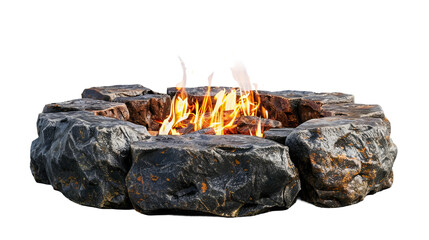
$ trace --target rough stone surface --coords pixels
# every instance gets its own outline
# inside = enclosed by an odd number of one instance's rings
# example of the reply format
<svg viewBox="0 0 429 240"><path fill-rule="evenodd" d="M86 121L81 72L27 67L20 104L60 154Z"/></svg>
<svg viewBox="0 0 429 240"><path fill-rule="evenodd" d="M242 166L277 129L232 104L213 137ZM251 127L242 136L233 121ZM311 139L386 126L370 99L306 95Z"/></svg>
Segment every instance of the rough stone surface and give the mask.
<svg viewBox="0 0 429 240"><path fill-rule="evenodd" d="M282 126L281 122L274 120L262 118L254 116L240 116L236 124L237 126L237 132L241 134L250 135L250 132L253 136L254 135L257 129L259 122L261 122L261 128L262 132L266 131L272 128L281 128Z"/></svg>
<svg viewBox="0 0 429 240"><path fill-rule="evenodd" d="M120 97L113 100L117 102L125 103L127 107L130 114L130 118L129 121L146 126L149 131L158 131L161 125L160 121L161 122L168 117L170 112L171 100L169 95L153 94L144 95L133 97Z"/></svg>
<svg viewBox="0 0 429 240"><path fill-rule="evenodd" d="M33 141L31 148L31 169L36 182L49 183L57 190L63 193L66 197L75 202L84 205L102 208L130 208L131 204L128 197L125 184L125 177L131 165L130 148L130 142L141 140L149 135L145 127L107 117L96 116L89 112L84 111L47 113L40 114L37 123L39 137Z"/></svg>
<svg viewBox="0 0 429 240"><path fill-rule="evenodd" d="M322 106L321 111L321 116L325 117L336 116L343 116L357 118L367 117L380 118L385 118L384 112L383 112L382 108L378 105L356 104L347 103L345 104L327 104Z"/></svg>
<svg viewBox="0 0 429 240"><path fill-rule="evenodd" d="M273 128L269 130L264 132L264 136L266 140L267 139L272 140L284 145L287 137L289 135L296 129L294 128Z"/></svg>
<svg viewBox="0 0 429 240"><path fill-rule="evenodd" d="M43 110L43 113L63 112L76 111L88 111L92 112L96 115L115 118L119 120L128 120L130 115L126 105L122 103L116 103L99 100L86 98L82 99L78 99L57 103L46 104Z"/></svg>
<svg viewBox="0 0 429 240"><path fill-rule="evenodd" d="M95 87L89 88L84 90L82 94L82 98L90 98L100 100L108 101L112 101L116 98L121 97L130 97L142 95L147 94L154 94L153 91L139 84L132 85L117 85L109 86Z"/></svg>
<svg viewBox="0 0 429 240"><path fill-rule="evenodd" d="M153 137L149 140L133 143L131 148L132 150L133 164L126 181L130 198L135 209L145 214L166 213L175 213L206 214L230 217L253 215L273 209L290 207L294 202L300 187L297 171L288 155L288 148L272 141L256 137L239 135L220 136L204 135L186 136L161 136Z"/></svg>
<svg viewBox="0 0 429 240"><path fill-rule="evenodd" d="M322 106L329 104L352 103L354 102L354 96L349 94L339 93L316 93L307 96L303 96L299 102L299 107L298 109L300 117L301 122L307 121L311 119L323 117L321 114L322 110Z"/></svg>
<svg viewBox="0 0 429 240"><path fill-rule="evenodd" d="M201 129L200 130L192 132L186 135L196 135L200 134L211 135L215 135L215 130L211 127L207 128Z"/></svg>
<svg viewBox="0 0 429 240"><path fill-rule="evenodd" d="M185 88L186 92L187 93L189 98L188 101L189 103L193 103L197 101L198 101L200 105L200 107L202 103L205 96L209 87L205 86L203 87L199 87ZM211 89L210 93L212 104L213 106L215 103L214 96L219 92L223 90L225 90L227 94L228 93L237 88L230 87L214 86ZM177 89L174 87L172 87L167 89L167 93L172 99L177 93Z"/></svg>
<svg viewBox="0 0 429 240"><path fill-rule="evenodd" d="M391 187L393 180L392 167L397 154L397 149L389 137L389 131L386 122L378 118L361 118L327 117L325 118L309 120L301 125L287 137L286 144L289 148L291 158L299 170L302 185L301 198L322 207L338 207L353 204L363 200L366 195Z"/></svg>
<svg viewBox="0 0 429 240"><path fill-rule="evenodd" d="M313 92L285 90L286 91L278 91L274 92L264 91L258 91L261 101L261 106L268 111L268 117L275 120L280 121L284 127L296 127L302 122L299 117L298 107L301 100L304 96L308 96L314 94Z"/></svg>

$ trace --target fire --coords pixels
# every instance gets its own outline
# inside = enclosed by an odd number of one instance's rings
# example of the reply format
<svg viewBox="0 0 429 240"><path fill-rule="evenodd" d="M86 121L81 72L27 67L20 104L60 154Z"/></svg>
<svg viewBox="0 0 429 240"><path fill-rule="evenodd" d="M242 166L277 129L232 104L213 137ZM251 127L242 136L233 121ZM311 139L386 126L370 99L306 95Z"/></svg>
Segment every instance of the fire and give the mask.
<svg viewBox="0 0 429 240"><path fill-rule="evenodd" d="M241 86L238 90L234 89L229 92L225 90L219 91L214 97L214 105L210 96L212 74L209 78L209 86L201 104L197 101L193 102L189 102L189 98L185 89L186 75L184 72L184 77L181 83L176 86L178 93L173 97L169 116L163 122L158 135L180 135L189 132L207 128L212 128L216 135L232 134L237 133L237 127L236 122L240 116L256 116L261 111L264 118L268 118L268 113L263 107L258 111L260 107L260 98L252 91L248 87L251 83L242 84L243 80L237 79L245 75L244 81L248 81L248 77L241 65L238 72L245 73L244 75L233 71L234 76ZM261 127L261 120L253 133L249 129L249 135L263 137L263 133ZM185 68L182 61L182 66L185 73ZM245 89L241 88L245 85Z"/></svg>

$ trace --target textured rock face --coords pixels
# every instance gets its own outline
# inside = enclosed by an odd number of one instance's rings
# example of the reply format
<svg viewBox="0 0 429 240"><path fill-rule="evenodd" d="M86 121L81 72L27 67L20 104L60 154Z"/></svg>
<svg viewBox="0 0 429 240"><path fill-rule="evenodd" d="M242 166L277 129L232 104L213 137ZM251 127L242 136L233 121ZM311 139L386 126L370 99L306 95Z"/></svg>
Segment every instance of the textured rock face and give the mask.
<svg viewBox="0 0 429 240"><path fill-rule="evenodd" d="M78 99L57 103L46 104L43 110L43 113L63 112L76 111L88 111L92 112L96 115L115 118L119 120L128 120L130 115L126 105L122 103L116 103L99 100L86 98L82 99Z"/></svg>
<svg viewBox="0 0 429 240"><path fill-rule="evenodd" d="M298 107L302 97L314 94L313 92L301 91L297 91L288 90L284 91L279 91L275 92L261 91L258 92L261 100L261 106L265 108L268 112L269 119L273 119L281 122L284 127L297 127L301 122L299 116Z"/></svg>
<svg viewBox="0 0 429 240"><path fill-rule="evenodd" d="M168 117L170 112L171 100L169 95L152 94L143 95L134 97L123 97L117 98L113 101L118 102L125 103L130 113L130 117L129 121L146 126L148 130L153 131L158 131L161 125L160 122L161 122Z"/></svg>
<svg viewBox="0 0 429 240"><path fill-rule="evenodd" d="M269 129L276 128L281 128L282 126L281 122L274 120L256 117L257 116L240 116L236 124L237 124L237 129L238 133L248 135L255 135L256 130L260 121L261 125L261 130L264 131L268 131Z"/></svg>
<svg viewBox="0 0 429 240"><path fill-rule="evenodd" d="M126 181L130 198L135 209L143 213L151 214L162 212L184 212L200 214L211 214L230 217L254 215L275 208L287 208L292 205L300 188L300 184L296 168L289 159L287 147L265 139L255 137L235 135L225 136L197 135L191 136L160 136L132 144L132 150L133 164Z"/></svg>
<svg viewBox="0 0 429 240"><path fill-rule="evenodd" d="M301 122L305 122L311 119L323 117L321 113L322 111L322 107L327 104L354 103L354 96L349 94L339 93L316 93L306 96L302 97L299 103L299 109L298 107Z"/></svg>
<svg viewBox="0 0 429 240"><path fill-rule="evenodd" d="M187 102L193 103L198 101L201 107L201 105L205 96L207 92L208 88L207 86L203 87L199 87L185 88L186 92L187 93L189 98ZM216 100L214 100L214 96L221 91L224 90L228 93L235 89L237 90L237 88L228 87L214 86L210 88L210 95L213 106L215 104ZM174 87L172 87L167 89L167 93L172 99L177 93L177 89Z"/></svg>
<svg viewBox="0 0 429 240"><path fill-rule="evenodd" d="M366 195L388 188L392 185L393 179L392 167L397 154L397 149L389 137L389 125L380 118L350 118L328 117L308 121L301 125L287 137L286 144L290 150L290 155L297 168L299 169L302 186L301 196L305 200L322 207L338 207L353 204L363 200Z"/></svg>
<svg viewBox="0 0 429 240"><path fill-rule="evenodd" d="M321 115L325 117L334 116L343 116L357 118L367 117L380 118L385 118L384 112L383 112L382 108L378 105L357 104L353 104L347 103L349 104L327 104L321 107Z"/></svg>
<svg viewBox="0 0 429 240"><path fill-rule="evenodd" d="M94 115L90 112L76 111L77 112L53 113L43 113L39 115L37 124L39 137L33 141L31 148L31 170L37 182L49 183L57 190L63 193L66 197L75 202L84 205L102 208L130 208L131 204L128 197L125 185L125 177L131 165L130 150L130 143L146 138L148 134L145 127L114 119Z"/></svg>
<svg viewBox="0 0 429 240"><path fill-rule="evenodd" d="M112 101L116 98L121 97L130 97L142 95L147 94L153 94L153 91L139 84L132 85L119 85L109 86L95 87L89 88L84 90L82 94L82 98L90 98L100 100L108 101Z"/></svg>
<svg viewBox="0 0 429 240"><path fill-rule="evenodd" d="M289 135L296 129L294 128L273 128L269 130L264 132L264 135L266 139L272 140L284 145L287 137Z"/></svg>

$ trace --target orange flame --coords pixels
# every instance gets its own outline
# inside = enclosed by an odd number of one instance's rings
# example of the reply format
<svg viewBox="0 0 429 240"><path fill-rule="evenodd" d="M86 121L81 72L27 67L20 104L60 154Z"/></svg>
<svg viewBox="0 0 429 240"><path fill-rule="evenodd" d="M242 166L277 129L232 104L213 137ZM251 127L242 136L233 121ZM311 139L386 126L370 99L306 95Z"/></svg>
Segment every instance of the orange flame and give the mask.
<svg viewBox="0 0 429 240"><path fill-rule="evenodd" d="M172 100L170 113L168 117L163 121L159 131L159 135L181 135L184 129L196 131L206 128L213 128L216 135L220 135L237 133L237 129L236 122L240 116L257 116L258 110L260 106L260 98L255 96L254 92L248 89L250 82L243 66L239 64L237 72L232 69L234 76L239 83L240 88L237 96L237 90L233 89L228 93L224 90L218 92L214 97L215 104L213 105L210 93L211 91L211 82L213 74L209 75L209 85L206 93L200 106L198 101L190 103L185 89L186 77L186 68L181 60L184 73L184 77L181 83L177 84L177 92ZM256 136L263 137L261 126L261 121L259 121L255 134ZM268 118L268 111L262 107L261 109L262 117ZM249 135L253 135L251 131ZM246 90L242 89L243 86Z"/></svg>

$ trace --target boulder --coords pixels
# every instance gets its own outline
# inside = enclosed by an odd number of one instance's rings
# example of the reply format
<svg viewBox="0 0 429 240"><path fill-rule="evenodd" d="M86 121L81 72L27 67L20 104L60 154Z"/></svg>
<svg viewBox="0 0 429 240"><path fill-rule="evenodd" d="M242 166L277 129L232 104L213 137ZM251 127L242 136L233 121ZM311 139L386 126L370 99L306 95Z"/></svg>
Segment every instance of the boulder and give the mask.
<svg viewBox="0 0 429 240"><path fill-rule="evenodd" d="M207 95L208 87L206 86L202 87L193 87L185 88L185 90L188 96L188 101L189 103L193 103L198 102L200 107L202 105L204 98ZM221 91L224 90L228 93L235 89L236 91L237 89L237 96L239 96L239 92L237 88L229 87L216 86L212 86L210 89L210 98L213 107L216 102L214 96ZM176 87L171 87L167 89L167 93L172 99L178 92Z"/></svg>
<svg viewBox="0 0 429 240"><path fill-rule="evenodd" d="M288 208L293 204L300 189L300 183L297 171L289 157L287 147L262 138L240 135L217 136L213 135L188 135L186 136L158 136L139 142L133 143L131 147L133 162L131 169L127 176L126 181L129 195L135 209L146 214L169 213L204 214L232 217L253 215L275 209L283 209Z"/></svg>
<svg viewBox="0 0 429 240"><path fill-rule="evenodd" d="M112 101L116 98L121 97L130 97L142 95L147 94L154 94L153 91L139 84L135 84L133 85L116 85L110 86L94 87L86 89L82 92L82 98L90 98L100 100L108 101Z"/></svg>
<svg viewBox="0 0 429 240"><path fill-rule="evenodd" d="M301 91L286 90L284 91L278 91L274 92L264 91L259 91L257 92L260 97L261 102L261 106L268 111L268 118L275 120L280 121L284 127L297 127L301 122L299 116L298 107L300 102L303 97L314 94L313 92Z"/></svg>
<svg viewBox="0 0 429 240"><path fill-rule="evenodd" d="M168 117L170 112L171 100L169 95L153 94L147 94L143 95L134 97L120 97L113 100L116 102L125 103L127 107L130 115L129 121L146 126L149 131L158 131L160 127L162 122Z"/></svg>
<svg viewBox="0 0 429 240"><path fill-rule="evenodd" d="M272 140L284 145L287 137L289 135L296 129L294 128L273 128L269 130L264 132L264 136L266 140L267 139Z"/></svg>
<svg viewBox="0 0 429 240"><path fill-rule="evenodd" d="M241 134L250 135L255 135L259 122L261 123L261 131L263 132L268 130L272 128L281 128L282 126L281 122L280 122L276 120L267 119L254 116L240 116L237 121L236 126L237 124L237 132Z"/></svg>
<svg viewBox="0 0 429 240"><path fill-rule="evenodd" d="M322 107L327 104L354 103L354 96L349 94L339 93L335 92L333 93L317 93L309 95L302 97L299 103L299 108L298 108L300 120L302 123L311 119L323 117L322 112Z"/></svg>
<svg viewBox="0 0 429 240"><path fill-rule="evenodd" d="M322 106L321 111L321 116L325 117L334 116L343 116L357 118L367 117L380 118L384 119L385 117L384 113L381 106L377 105L359 104L347 103L345 104L327 104Z"/></svg>
<svg viewBox="0 0 429 240"><path fill-rule="evenodd" d="M37 123L39 137L31 143L31 169L34 177L37 182L52 184L53 188L61 192L69 199L79 204L101 208L131 208L125 184L125 177L131 165L130 146L131 142L142 140L149 135L145 127L127 122L100 116L84 111L76 111L72 112L46 113L40 114Z"/></svg>
<svg viewBox="0 0 429 240"><path fill-rule="evenodd" d="M57 103L46 104L43 110L43 113L63 112L76 111L88 111L92 112L96 115L115 118L119 120L128 120L130 116L127 106L123 103L119 103L109 102L101 100L97 100L88 98L84 98L82 99L78 99Z"/></svg>
<svg viewBox="0 0 429 240"><path fill-rule="evenodd" d="M289 148L291 158L298 169L302 184L301 199L323 207L340 207L356 203L363 200L366 195L374 193L390 187L393 181L393 174L392 167L397 154L397 148L390 138L388 124L381 118L361 118L328 117L310 120L302 124L286 138L286 144Z"/></svg>

